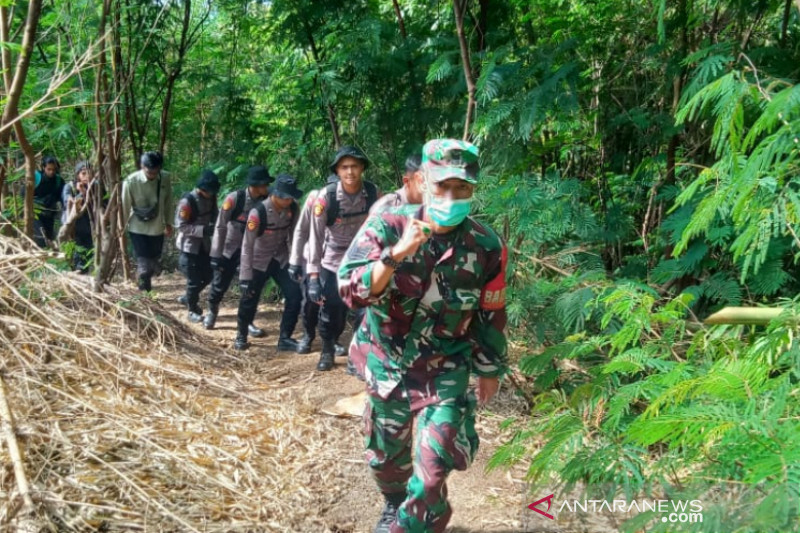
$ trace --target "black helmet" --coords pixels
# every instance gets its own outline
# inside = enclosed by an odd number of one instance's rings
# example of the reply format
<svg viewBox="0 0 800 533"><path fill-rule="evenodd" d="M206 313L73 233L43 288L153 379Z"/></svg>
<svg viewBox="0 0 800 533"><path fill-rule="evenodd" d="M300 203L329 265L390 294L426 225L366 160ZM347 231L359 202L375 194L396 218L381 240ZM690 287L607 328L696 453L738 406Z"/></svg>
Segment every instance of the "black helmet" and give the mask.
<svg viewBox="0 0 800 533"><path fill-rule="evenodd" d="M369 162L365 154L358 148L354 146L343 146L336 154L334 159L330 167L331 172L336 173L336 168L341 159L345 157L352 157L359 160L363 163L365 171L368 168Z"/></svg>

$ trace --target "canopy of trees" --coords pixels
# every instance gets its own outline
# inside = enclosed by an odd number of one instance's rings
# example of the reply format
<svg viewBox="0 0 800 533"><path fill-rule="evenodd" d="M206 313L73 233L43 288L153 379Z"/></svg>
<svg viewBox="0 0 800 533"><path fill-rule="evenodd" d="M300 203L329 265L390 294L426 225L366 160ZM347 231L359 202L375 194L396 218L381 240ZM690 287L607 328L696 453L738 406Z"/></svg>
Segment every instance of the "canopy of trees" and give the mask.
<svg viewBox="0 0 800 533"><path fill-rule="evenodd" d="M405 158L431 137L468 137L482 148L482 173L477 214L499 229L512 250L511 334L516 340L520 390L529 397L534 417L511 425L516 434L494 459L497 466L523 460L533 481L580 485L605 495L659 493L704 497L707 530L797 530L800 504L800 347L797 342L797 260L800 243L800 0L455 0L451 2L344 0L119 0L55 2L0 2L4 108L0 124L2 216L30 233L33 205L22 207L14 184L31 186L37 154L55 154L66 165L87 157L96 163L109 202L100 231L99 271L108 274L119 247L121 222L116 217L120 180L146 149L162 149L179 185L188 189L204 166L219 171L230 190L240 184L242 168L257 162L295 175L306 190L322 184L332 152L341 144L358 144L373 161L369 177L388 190L396 185ZM767 327L704 327L697 321L726 305L778 304L787 310ZM649 518L644 513L630 528L643 527Z"/></svg>

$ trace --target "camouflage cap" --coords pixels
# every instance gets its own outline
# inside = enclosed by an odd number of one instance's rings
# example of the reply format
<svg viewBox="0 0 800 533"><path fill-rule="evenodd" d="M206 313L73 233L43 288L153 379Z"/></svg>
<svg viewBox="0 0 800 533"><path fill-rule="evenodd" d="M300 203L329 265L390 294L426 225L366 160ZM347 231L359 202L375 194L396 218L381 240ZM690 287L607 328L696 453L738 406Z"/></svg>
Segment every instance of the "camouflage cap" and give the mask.
<svg viewBox="0 0 800 533"><path fill-rule="evenodd" d="M436 139L428 142L422 147L422 164L421 168L433 182L438 182L453 178L461 179L476 185L479 167L478 160L478 147L468 142L455 139Z"/></svg>

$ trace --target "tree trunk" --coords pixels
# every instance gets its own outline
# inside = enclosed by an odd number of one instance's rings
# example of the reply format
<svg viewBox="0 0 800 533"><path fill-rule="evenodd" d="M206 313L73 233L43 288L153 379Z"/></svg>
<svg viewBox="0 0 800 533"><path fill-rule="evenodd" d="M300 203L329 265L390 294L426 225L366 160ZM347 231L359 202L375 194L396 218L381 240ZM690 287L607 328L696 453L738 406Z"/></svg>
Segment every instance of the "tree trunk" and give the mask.
<svg viewBox="0 0 800 533"><path fill-rule="evenodd" d="M173 96L175 84L181 73L184 60L190 44L189 39L189 35L191 16L191 0L184 0L184 14L181 28L180 43L178 50L178 58L176 64L167 75L167 86L160 119L160 127L159 150L162 154L164 151L168 135L169 121L169 113Z"/></svg>
<svg viewBox="0 0 800 533"><path fill-rule="evenodd" d="M0 120L0 147L6 147L10 139L12 126L16 134L25 158L26 177L25 184L25 205L24 209L25 227L25 235L33 236L34 206L33 197L35 174L35 151L28 141L19 118L18 107L28 72L38 24L41 13L42 0L31 0L28 5L28 9L24 25L21 49L12 79L11 72L11 57L7 46L3 46L2 59L2 67L4 71L4 83L6 95L5 109ZM9 12L7 6L3 6L0 10L0 40L7 43L10 26Z"/></svg>
<svg viewBox="0 0 800 533"><path fill-rule="evenodd" d="M320 91L321 97L325 105L334 140L335 148L337 151L342 145L339 126L335 110L332 104L328 101L323 87L320 84ZM321 60L312 31L308 23L304 19L303 24L315 62L319 64Z"/></svg>
<svg viewBox="0 0 800 533"><path fill-rule="evenodd" d="M28 72L38 24L41 12L42 0L30 0L25 21L21 49L10 85L6 85L6 99L5 106L0 123L0 147L7 145L10 138L12 124L18 117L18 107ZM0 25L5 33L2 39L5 43L8 37L7 33L10 26L7 7L3 7L0 11L1 20ZM4 51L2 55L4 70L10 71L10 54L6 54L8 47L4 46ZM10 79L10 73L4 75L4 79Z"/></svg>
<svg viewBox="0 0 800 533"><path fill-rule="evenodd" d="M464 17L466 10L468 0L453 0L453 4L463 69L467 88L468 100L465 120L464 125L463 140L470 140L470 132L476 107L476 101L475 99L476 89L471 66L469 47L464 28Z"/></svg>
<svg viewBox="0 0 800 533"><path fill-rule="evenodd" d="M125 91L122 76L122 58L119 34L119 6L113 9L112 0L104 0L98 34L101 38L96 69L95 102L109 102L104 106L95 106L97 170L99 186L94 189L95 224L93 231L95 246L95 290L100 291L110 279L112 268L118 256L120 249L119 243L125 226L119 223L121 168L121 155L122 129L118 98ZM109 16L113 16L112 29L105 35ZM107 205L103 206L102 198L104 190L109 193ZM109 81L108 57L111 57L111 81Z"/></svg>

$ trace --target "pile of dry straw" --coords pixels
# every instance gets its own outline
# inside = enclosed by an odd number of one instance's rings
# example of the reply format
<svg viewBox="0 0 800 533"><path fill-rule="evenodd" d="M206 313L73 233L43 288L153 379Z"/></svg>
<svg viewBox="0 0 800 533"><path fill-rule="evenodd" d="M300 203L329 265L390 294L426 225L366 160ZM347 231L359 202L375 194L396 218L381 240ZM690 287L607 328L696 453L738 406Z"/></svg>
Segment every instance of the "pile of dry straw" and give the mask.
<svg viewBox="0 0 800 533"><path fill-rule="evenodd" d="M46 263L46 256L25 251L15 240L0 236L0 422L0 531L325 531L318 512L337 497L336 491L315 491L313 486L323 484L334 462L323 445L328 422L272 387L270 374L252 374L222 349L205 346L189 329L174 320L157 302L132 290L110 288L103 293L92 292L87 278L60 273Z"/></svg>

